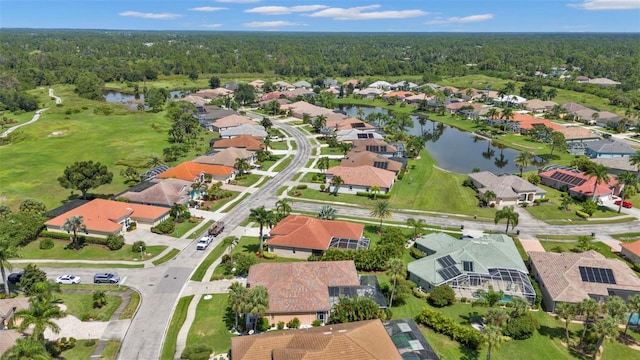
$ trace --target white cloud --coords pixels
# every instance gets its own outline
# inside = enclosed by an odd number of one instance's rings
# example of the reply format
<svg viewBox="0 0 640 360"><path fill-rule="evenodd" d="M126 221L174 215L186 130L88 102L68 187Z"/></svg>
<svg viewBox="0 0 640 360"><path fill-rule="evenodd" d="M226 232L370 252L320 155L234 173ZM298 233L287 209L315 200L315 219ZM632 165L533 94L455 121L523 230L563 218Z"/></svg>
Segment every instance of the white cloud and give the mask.
<svg viewBox="0 0 640 360"><path fill-rule="evenodd" d="M493 19L494 15L492 14L481 14L477 15L473 15L465 17L436 18L435 20L428 21L424 24L433 25L444 24L459 23L463 23L478 22L487 21Z"/></svg>
<svg viewBox="0 0 640 360"><path fill-rule="evenodd" d="M243 26L251 28L275 28L293 26L303 26L304 24L286 21L265 21L263 22L257 21L254 22L244 23Z"/></svg>
<svg viewBox="0 0 640 360"><path fill-rule="evenodd" d="M211 24L202 24L201 27L208 28L218 28L222 26L224 24L213 23Z"/></svg>
<svg viewBox="0 0 640 360"><path fill-rule="evenodd" d="M216 2L221 3L236 3L240 4L255 3L259 2L261 0L215 0Z"/></svg>
<svg viewBox="0 0 640 360"><path fill-rule="evenodd" d="M366 6L347 8L328 8L309 15L311 17L322 17L331 18L335 20L366 20L389 19L399 19L423 16L428 14L427 12L420 10L377 11L370 11L372 10L380 8L380 5L370 5Z"/></svg>
<svg viewBox="0 0 640 360"><path fill-rule="evenodd" d="M243 12L250 13L258 13L264 15L282 15L294 13L299 13L316 11L318 10L325 9L329 6L321 5L302 5L298 6L293 6L289 7L281 6L264 6L248 9Z"/></svg>
<svg viewBox="0 0 640 360"><path fill-rule="evenodd" d="M191 8L187 9L190 11L207 12L212 12L224 10L228 10L228 8L222 7L214 7L206 6L204 7L199 7Z"/></svg>
<svg viewBox="0 0 640 360"><path fill-rule="evenodd" d="M118 14L121 16L136 17L148 19L169 20L176 19L183 16L179 14L167 13L145 13L133 11L125 11Z"/></svg>
<svg viewBox="0 0 640 360"><path fill-rule="evenodd" d="M588 10L621 10L636 9L640 8L640 0L585 0L580 4L568 4L569 7L573 7Z"/></svg>

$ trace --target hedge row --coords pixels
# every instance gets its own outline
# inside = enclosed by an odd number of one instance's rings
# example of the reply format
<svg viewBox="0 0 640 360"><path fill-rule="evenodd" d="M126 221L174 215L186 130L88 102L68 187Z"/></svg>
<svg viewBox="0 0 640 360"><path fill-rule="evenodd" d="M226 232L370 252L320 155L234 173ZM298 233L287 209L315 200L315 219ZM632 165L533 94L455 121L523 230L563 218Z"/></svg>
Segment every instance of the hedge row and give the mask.
<svg viewBox="0 0 640 360"><path fill-rule="evenodd" d="M591 216L587 213L579 210L576 210L575 214L580 217L585 219L590 217Z"/></svg>
<svg viewBox="0 0 640 360"><path fill-rule="evenodd" d="M374 194L376 199L388 199L392 196L389 193L383 194L382 193L376 194L369 192L360 191L355 194L358 196L366 197L370 198L374 198Z"/></svg>
<svg viewBox="0 0 640 360"><path fill-rule="evenodd" d="M482 333L468 326L463 325L433 309L425 307L415 319L418 323L429 327L436 332L446 335L452 339L469 348L474 349L479 349L484 341Z"/></svg>
<svg viewBox="0 0 640 360"><path fill-rule="evenodd" d="M92 237L90 236L77 234L80 243L84 243L102 245L107 245L107 239L105 238ZM70 240L72 236L71 234L67 234L58 232L52 232L44 230L40 233L40 237L56 239L63 240Z"/></svg>

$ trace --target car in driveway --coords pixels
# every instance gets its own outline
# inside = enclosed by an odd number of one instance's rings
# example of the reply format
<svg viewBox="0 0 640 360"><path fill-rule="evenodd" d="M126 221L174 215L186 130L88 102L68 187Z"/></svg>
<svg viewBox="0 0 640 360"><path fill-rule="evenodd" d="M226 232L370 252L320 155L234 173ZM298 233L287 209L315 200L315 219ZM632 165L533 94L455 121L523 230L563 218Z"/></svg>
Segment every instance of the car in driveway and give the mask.
<svg viewBox="0 0 640 360"><path fill-rule="evenodd" d="M211 238L208 236L204 236L198 241L197 246L197 250L204 250L207 248L211 241Z"/></svg>
<svg viewBox="0 0 640 360"><path fill-rule="evenodd" d="M57 277L56 279L56 283L61 284L79 284L81 281L80 277L74 275L68 274L66 275L62 275Z"/></svg>
<svg viewBox="0 0 640 360"><path fill-rule="evenodd" d="M103 272L101 273L97 273L94 275L93 282L97 284L100 283L106 283L115 284L119 283L120 279L119 275L116 273Z"/></svg>
<svg viewBox="0 0 640 360"><path fill-rule="evenodd" d="M631 208L633 207L632 203L626 200L622 201L622 206L626 208ZM614 203L614 204L619 206L621 204L621 200L616 200Z"/></svg>
<svg viewBox="0 0 640 360"><path fill-rule="evenodd" d="M8 275L7 280L9 283L14 284L18 283L23 275L25 273L21 272L16 272Z"/></svg>

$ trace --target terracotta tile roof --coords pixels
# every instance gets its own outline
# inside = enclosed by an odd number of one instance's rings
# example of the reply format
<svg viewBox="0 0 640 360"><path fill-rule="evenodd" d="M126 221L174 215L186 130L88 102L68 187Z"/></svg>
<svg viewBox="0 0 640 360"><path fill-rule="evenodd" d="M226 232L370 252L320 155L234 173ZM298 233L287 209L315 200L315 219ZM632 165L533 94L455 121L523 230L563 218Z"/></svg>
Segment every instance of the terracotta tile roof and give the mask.
<svg viewBox="0 0 640 360"><path fill-rule="evenodd" d="M591 250L583 253L563 253L529 252L530 259L539 275L544 287L549 293L553 301L575 303L594 295L609 296L608 289L640 290L640 279L623 261L616 259L608 259L595 251ZM579 266L611 269L615 278L616 284L607 284L583 281L579 271Z"/></svg>
<svg viewBox="0 0 640 360"><path fill-rule="evenodd" d="M520 128L530 130L528 129L533 129L534 126L539 126L541 125L550 128L554 130L559 130L563 128L563 126L552 122L546 119L538 118L532 116L527 114L518 113L514 113L512 120L519 123Z"/></svg>
<svg viewBox="0 0 640 360"><path fill-rule="evenodd" d="M264 148L263 142L249 135L242 135L229 139L222 139L216 140L213 144L212 148L230 148L228 147L244 148L250 151L255 151Z"/></svg>
<svg viewBox="0 0 640 360"><path fill-rule="evenodd" d="M325 173L335 176L340 176L344 182L344 185L369 186L367 187L376 186L383 188L391 188L395 179L395 173L391 171L381 169L366 165L351 167L341 166L336 166L328 169Z"/></svg>
<svg viewBox="0 0 640 360"><path fill-rule="evenodd" d="M337 131L347 129L357 128L360 129L368 128L370 129L375 127L359 119L350 117L352 118L340 119L332 119L326 121L326 127L333 128Z"/></svg>
<svg viewBox="0 0 640 360"><path fill-rule="evenodd" d="M593 190L595 183L595 178L590 178L582 172L577 173L562 169L556 169L545 172L539 173L540 178L550 179L555 182L561 182L567 185L570 191L582 194L586 196L593 196ZM597 186L596 191L596 196L600 196L612 193L612 188L616 186L618 182L613 176L609 175L609 183L602 183Z"/></svg>
<svg viewBox="0 0 640 360"><path fill-rule="evenodd" d="M409 91L394 91L392 92L386 93L381 97L386 98L397 97L400 99L415 95L413 92Z"/></svg>
<svg viewBox="0 0 640 360"><path fill-rule="evenodd" d="M636 241L631 243L621 243L621 247L624 248L630 252L639 256L640 256L640 239Z"/></svg>
<svg viewBox="0 0 640 360"><path fill-rule="evenodd" d="M221 165L230 167L234 167L237 159L239 158L248 159L252 157L252 152L242 148L229 147L222 150L212 155L203 155L198 157L193 160L193 162L205 164Z"/></svg>
<svg viewBox="0 0 640 360"><path fill-rule="evenodd" d="M592 131L588 129L581 126L570 126L568 127L563 127L556 131L563 133L566 140L589 139L597 139L600 137Z"/></svg>
<svg viewBox="0 0 640 360"><path fill-rule="evenodd" d="M462 102L454 102L449 104L448 105L447 103L446 108L450 110L458 110L462 108L463 107L471 107L474 109L478 109L482 107L482 105L476 103Z"/></svg>
<svg viewBox="0 0 640 360"><path fill-rule="evenodd" d="M325 115L327 118L327 120L338 119L343 119L348 117L343 114L335 112L333 110L325 108L308 103L304 101L299 101L289 104L281 105L281 110L287 110L291 111L292 115L299 118L302 118L304 114L308 114L312 119L319 115Z"/></svg>
<svg viewBox="0 0 640 360"><path fill-rule="evenodd" d="M273 91L275 92L270 92L263 95L259 98L259 102L275 100L279 98L283 93L279 91Z"/></svg>
<svg viewBox="0 0 640 360"><path fill-rule="evenodd" d="M350 79L342 83L342 85L348 86L349 85L355 86L354 87L358 85L358 80L354 79Z"/></svg>
<svg viewBox="0 0 640 360"><path fill-rule="evenodd" d="M232 338L232 352L234 360L262 360L266 359L279 360L322 360L329 359L352 360L401 360L402 357L379 319L331 325L306 329L300 329L281 331L274 331L256 335L236 337Z"/></svg>
<svg viewBox="0 0 640 360"><path fill-rule="evenodd" d="M76 215L82 216L86 227L88 231L110 232L114 232L123 228L122 220L127 217L134 219L156 220L162 217L168 213L170 209L163 207L144 205L101 199L96 199L89 202L50 220L44 223L47 226L61 227L67 218Z"/></svg>
<svg viewBox="0 0 640 360"><path fill-rule="evenodd" d="M298 215L289 215L270 230L270 237L267 242L270 245L275 245L318 250L326 250L329 246L331 238L335 237L339 238L356 239L361 239L365 225L341 221L329 220L324 220Z"/></svg>
<svg viewBox="0 0 640 360"><path fill-rule="evenodd" d="M344 286L360 286L360 281L353 261L327 261L324 262L261 263L250 267L247 281L248 286L252 287L260 285L266 287L269 297L269 308L266 312L267 314L290 313L303 313L325 311L330 310L332 306L329 294L329 287Z"/></svg>
<svg viewBox="0 0 640 360"><path fill-rule="evenodd" d="M6 329L1 331L0 332L0 355L4 354L5 352L16 344L17 340L25 337L23 334L16 330L10 329Z"/></svg>
<svg viewBox="0 0 640 360"><path fill-rule="evenodd" d="M244 116L237 114L233 114L235 115L230 115L219 119L213 122L213 126L217 128L224 128L238 126L244 124L256 125L256 122Z"/></svg>
<svg viewBox="0 0 640 360"><path fill-rule="evenodd" d="M193 182L197 180L202 174L210 174L216 176L227 176L231 175L235 168L226 166L204 164L188 161L180 164L156 176L159 178L175 178Z"/></svg>
<svg viewBox="0 0 640 360"><path fill-rule="evenodd" d="M360 151L362 152L351 151L347 156L347 158L342 160L340 166L349 167L354 167L358 166L367 165L377 167L397 173L401 170L403 164L397 161L391 160L387 157L368 151ZM387 166L384 168L379 166L375 166L376 163L383 163Z"/></svg>
<svg viewBox="0 0 640 360"><path fill-rule="evenodd" d="M531 110L550 109L554 107L554 106L558 104L552 101L548 101L537 99L532 99L524 103L526 109Z"/></svg>

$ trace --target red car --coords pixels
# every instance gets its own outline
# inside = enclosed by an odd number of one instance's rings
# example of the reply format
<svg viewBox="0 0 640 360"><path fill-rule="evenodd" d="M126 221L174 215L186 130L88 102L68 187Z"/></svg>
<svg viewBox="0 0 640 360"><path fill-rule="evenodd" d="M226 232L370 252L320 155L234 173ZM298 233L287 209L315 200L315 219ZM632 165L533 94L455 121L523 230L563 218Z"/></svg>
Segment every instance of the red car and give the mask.
<svg viewBox="0 0 640 360"><path fill-rule="evenodd" d="M622 202L622 206L626 208L632 208L632 203L626 200ZM621 201L622 200L617 200L613 203L616 205L620 205Z"/></svg>

